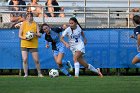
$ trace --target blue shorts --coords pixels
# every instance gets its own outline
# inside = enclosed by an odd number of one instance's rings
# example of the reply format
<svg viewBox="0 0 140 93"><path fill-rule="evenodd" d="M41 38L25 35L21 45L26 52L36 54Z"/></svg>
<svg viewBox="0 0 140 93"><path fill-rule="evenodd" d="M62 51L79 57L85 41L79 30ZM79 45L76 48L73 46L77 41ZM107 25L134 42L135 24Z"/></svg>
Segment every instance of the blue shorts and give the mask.
<svg viewBox="0 0 140 93"><path fill-rule="evenodd" d="M140 53L139 53L135 56L139 58L137 59L140 59Z"/></svg>
<svg viewBox="0 0 140 93"><path fill-rule="evenodd" d="M61 43L58 43L56 44L57 50L53 50L53 56L56 56L60 53L65 53L65 48L64 44L60 42Z"/></svg>

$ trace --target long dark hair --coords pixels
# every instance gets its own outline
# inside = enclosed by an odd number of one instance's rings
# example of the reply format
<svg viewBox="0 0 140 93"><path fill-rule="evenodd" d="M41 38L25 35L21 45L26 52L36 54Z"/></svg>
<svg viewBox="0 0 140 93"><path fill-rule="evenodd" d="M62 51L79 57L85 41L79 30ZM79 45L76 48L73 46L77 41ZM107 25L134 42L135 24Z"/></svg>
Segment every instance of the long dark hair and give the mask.
<svg viewBox="0 0 140 93"><path fill-rule="evenodd" d="M33 2L33 0L30 1ZM38 2L39 0L36 1Z"/></svg>
<svg viewBox="0 0 140 93"><path fill-rule="evenodd" d="M84 30L81 25L80 25L78 21L75 17L72 17L68 20L71 20L78 24L81 29Z"/></svg>
<svg viewBox="0 0 140 93"><path fill-rule="evenodd" d="M134 15L133 20L136 24L140 24L140 16L138 15Z"/></svg>
<svg viewBox="0 0 140 93"><path fill-rule="evenodd" d="M44 26L46 26L51 27L47 24L45 23L41 25L40 33L44 34L43 27Z"/></svg>

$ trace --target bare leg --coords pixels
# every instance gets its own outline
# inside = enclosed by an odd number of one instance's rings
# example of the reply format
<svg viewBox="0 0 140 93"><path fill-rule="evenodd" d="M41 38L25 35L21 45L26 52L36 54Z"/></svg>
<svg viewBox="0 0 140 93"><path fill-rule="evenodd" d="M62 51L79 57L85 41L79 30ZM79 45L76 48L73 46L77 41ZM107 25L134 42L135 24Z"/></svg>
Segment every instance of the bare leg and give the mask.
<svg viewBox="0 0 140 93"><path fill-rule="evenodd" d="M62 62L63 56L64 58L64 53L59 53L57 57L56 55L54 58L61 71L61 73L62 71L64 75L65 74L67 76L71 76L67 70L65 66Z"/></svg>
<svg viewBox="0 0 140 93"><path fill-rule="evenodd" d="M23 66L24 74L25 74L24 77L27 77L28 75L28 66L27 62L28 56L28 52L26 51L22 51Z"/></svg>
<svg viewBox="0 0 140 93"><path fill-rule="evenodd" d="M135 56L132 61L132 64L136 64L136 63L140 62L140 59L136 56Z"/></svg>
<svg viewBox="0 0 140 93"><path fill-rule="evenodd" d="M75 76L76 78L79 77L79 71L80 65L78 60L81 55L82 55L82 52L80 51L76 51L73 57L75 69Z"/></svg>
<svg viewBox="0 0 140 93"><path fill-rule="evenodd" d="M36 67L38 72L38 76L41 77L42 77L40 66L38 55L38 52L32 52L32 54Z"/></svg>
<svg viewBox="0 0 140 93"><path fill-rule="evenodd" d="M101 73L99 68L97 68L97 69L90 64L89 64L84 60L83 56L80 56L80 58L78 60L80 64L84 66L84 67L89 69L91 71L96 73L101 77L103 77L102 73Z"/></svg>
<svg viewBox="0 0 140 93"><path fill-rule="evenodd" d="M81 55L78 59L78 62L86 68L88 68L88 64Z"/></svg>
<svg viewBox="0 0 140 93"><path fill-rule="evenodd" d="M138 57L139 55L138 53L138 56L135 56L132 61L132 65L133 63L136 67L140 68L140 58Z"/></svg>
<svg viewBox="0 0 140 93"><path fill-rule="evenodd" d="M55 61L59 67L59 68L62 67L62 60L64 56L64 54L63 53L59 53L58 56L54 56Z"/></svg>

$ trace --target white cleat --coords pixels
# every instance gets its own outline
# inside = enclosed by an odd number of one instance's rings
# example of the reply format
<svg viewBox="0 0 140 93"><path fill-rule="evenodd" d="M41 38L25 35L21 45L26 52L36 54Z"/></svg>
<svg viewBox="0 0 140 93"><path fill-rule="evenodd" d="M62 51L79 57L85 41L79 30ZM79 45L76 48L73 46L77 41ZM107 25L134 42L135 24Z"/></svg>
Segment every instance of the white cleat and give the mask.
<svg viewBox="0 0 140 93"><path fill-rule="evenodd" d="M70 62L71 61L67 61L67 64L69 68L69 71L72 72L73 70L73 68Z"/></svg>
<svg viewBox="0 0 140 93"><path fill-rule="evenodd" d="M41 74L38 74L38 77L45 77Z"/></svg>
<svg viewBox="0 0 140 93"><path fill-rule="evenodd" d="M102 79L103 76L100 70L100 68L97 68L98 72L98 74Z"/></svg>
<svg viewBox="0 0 140 93"><path fill-rule="evenodd" d="M28 75L24 75L25 78L29 76Z"/></svg>

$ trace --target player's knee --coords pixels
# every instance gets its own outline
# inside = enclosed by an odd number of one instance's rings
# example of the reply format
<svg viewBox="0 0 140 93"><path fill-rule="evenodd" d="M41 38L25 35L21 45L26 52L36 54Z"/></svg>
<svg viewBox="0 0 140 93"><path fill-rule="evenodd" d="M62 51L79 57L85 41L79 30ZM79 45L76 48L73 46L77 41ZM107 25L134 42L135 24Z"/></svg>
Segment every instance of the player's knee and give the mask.
<svg viewBox="0 0 140 93"><path fill-rule="evenodd" d="M57 63L60 67L62 64L62 62L57 62Z"/></svg>
<svg viewBox="0 0 140 93"><path fill-rule="evenodd" d="M36 62L34 63L39 64L39 61L37 60L34 61Z"/></svg>
<svg viewBox="0 0 140 93"><path fill-rule="evenodd" d="M78 58L74 57L73 60L75 62L79 61L78 60Z"/></svg>
<svg viewBox="0 0 140 93"><path fill-rule="evenodd" d="M132 63L133 64L134 64L133 60Z"/></svg>
<svg viewBox="0 0 140 93"><path fill-rule="evenodd" d="M137 57L136 57L132 60L132 64L137 64L135 63L140 62L140 59Z"/></svg>
<svg viewBox="0 0 140 93"><path fill-rule="evenodd" d="M133 64L137 63L133 60L132 63Z"/></svg>
<svg viewBox="0 0 140 93"><path fill-rule="evenodd" d="M24 64L27 64L27 58L26 58L24 59L23 60Z"/></svg>

